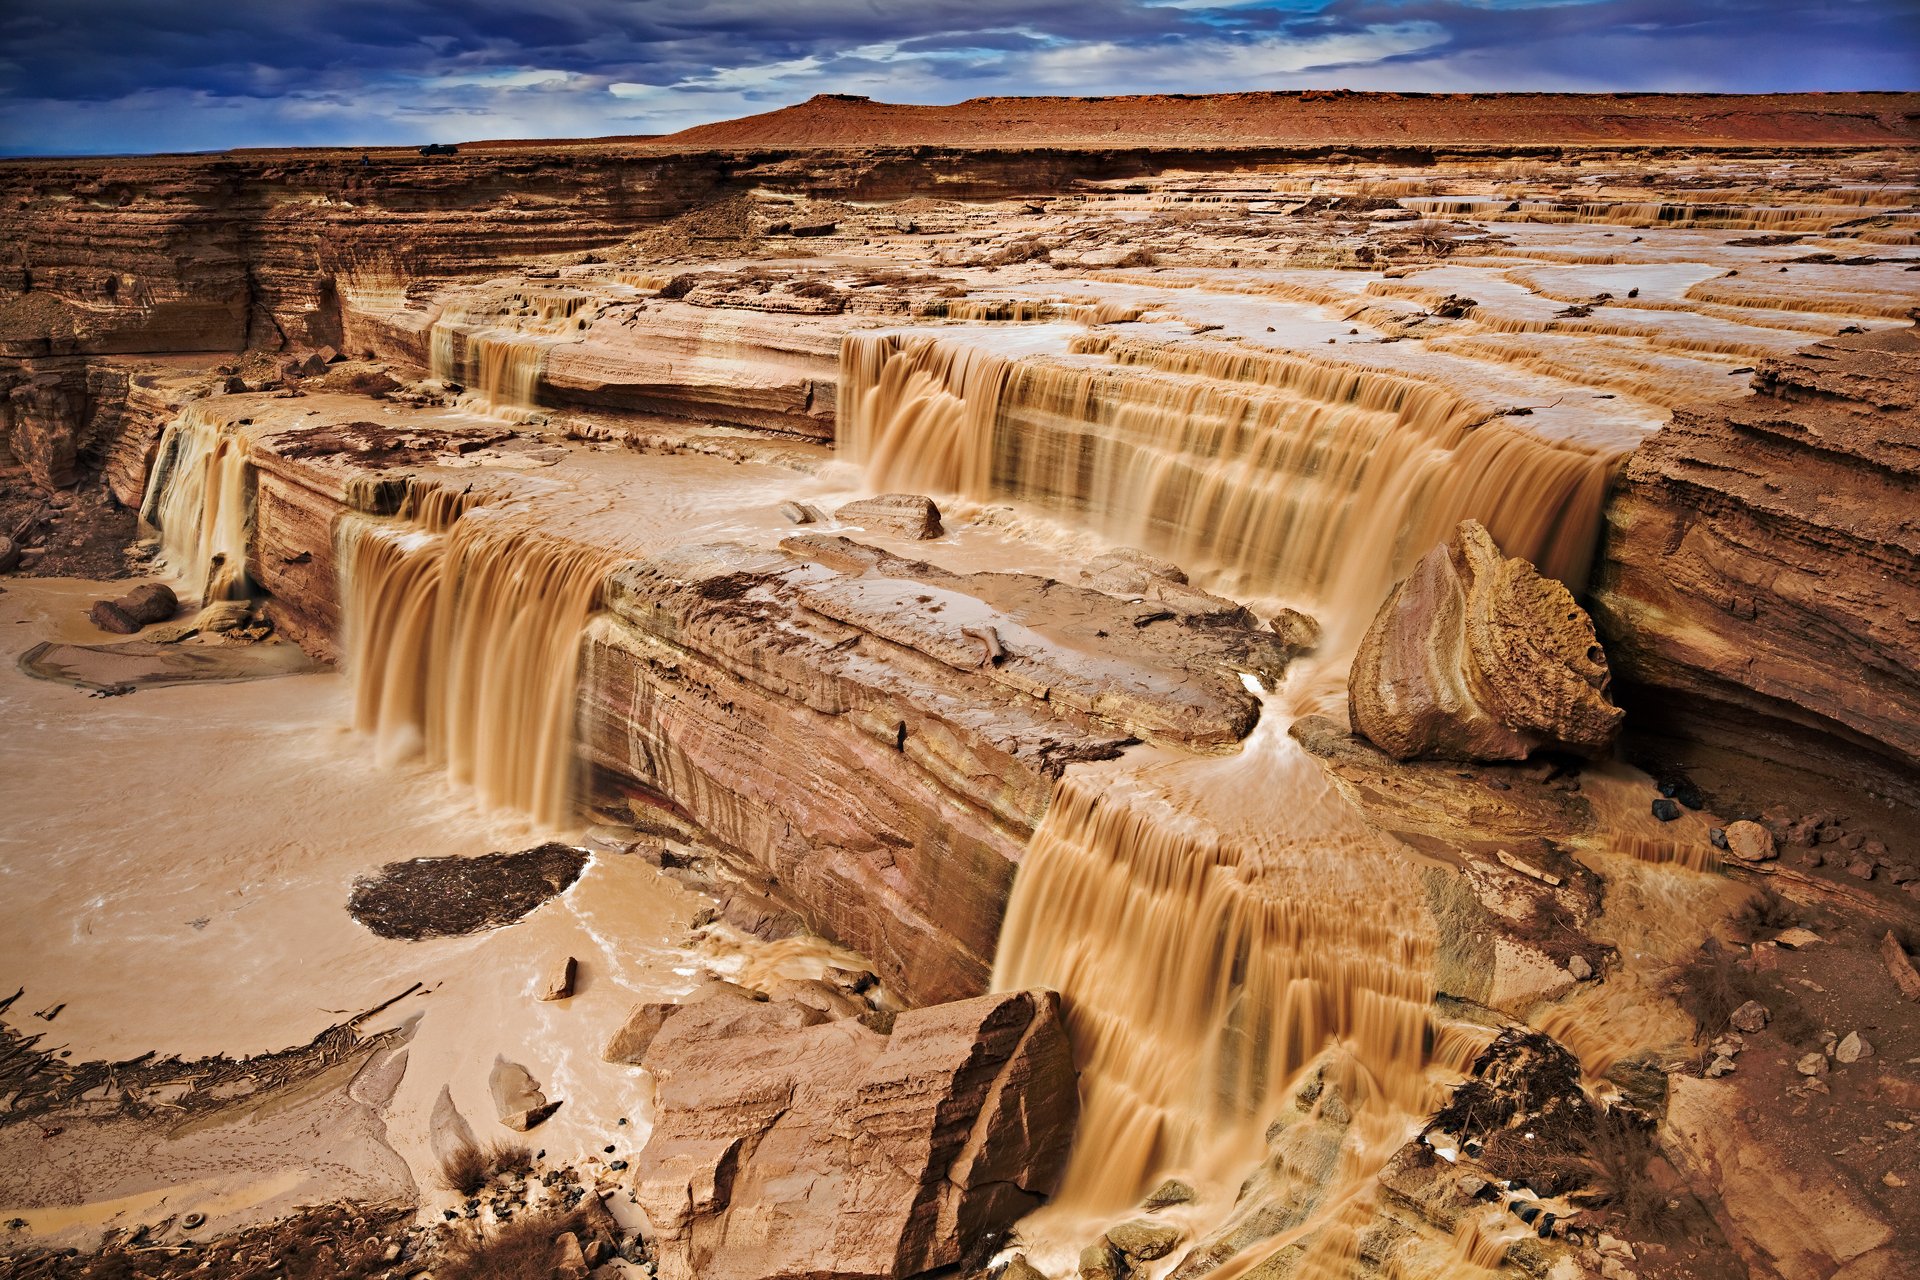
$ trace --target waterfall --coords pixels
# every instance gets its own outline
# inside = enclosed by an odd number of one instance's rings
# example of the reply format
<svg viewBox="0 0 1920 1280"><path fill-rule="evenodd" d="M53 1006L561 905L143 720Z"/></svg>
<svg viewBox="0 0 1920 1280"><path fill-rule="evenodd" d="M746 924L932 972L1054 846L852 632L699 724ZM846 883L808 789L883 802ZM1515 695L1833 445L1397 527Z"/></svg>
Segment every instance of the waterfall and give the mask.
<svg viewBox="0 0 1920 1280"><path fill-rule="evenodd" d="M572 815L576 686L582 630L599 601L602 580L621 554L549 533L510 506L472 506L464 493L415 483L394 518L349 514L340 521L337 536L356 729L374 736L384 756L422 755L457 783L471 787L483 805L520 810L549 825L561 825Z"/></svg>
<svg viewBox="0 0 1920 1280"><path fill-rule="evenodd" d="M208 602L248 599L253 591L246 563L254 516L256 479L248 457L248 441L237 425L210 411L203 401L186 405L164 432L141 505L140 519L159 532L159 560L184 583L183 597Z"/></svg>
<svg viewBox="0 0 1920 1280"><path fill-rule="evenodd" d="M445 306L432 325L429 340L430 375L443 382L459 383L478 392L488 413L510 414L534 410L548 352L557 343L584 330L592 320L591 298L581 293L522 290L500 298Z"/></svg>
<svg viewBox="0 0 1920 1280"><path fill-rule="evenodd" d="M855 333L842 340L840 443L873 487L1024 501L1065 512L1107 537L1167 555L1218 589L1242 595L1319 598L1331 616L1371 610L1413 561L1469 516L1486 524L1503 547L1579 589L1584 583L1616 454L1528 435L1442 387L1387 373L1298 355L1225 349L1203 352L1103 336L1080 339L1072 356L1012 359L959 340L894 333Z"/></svg>

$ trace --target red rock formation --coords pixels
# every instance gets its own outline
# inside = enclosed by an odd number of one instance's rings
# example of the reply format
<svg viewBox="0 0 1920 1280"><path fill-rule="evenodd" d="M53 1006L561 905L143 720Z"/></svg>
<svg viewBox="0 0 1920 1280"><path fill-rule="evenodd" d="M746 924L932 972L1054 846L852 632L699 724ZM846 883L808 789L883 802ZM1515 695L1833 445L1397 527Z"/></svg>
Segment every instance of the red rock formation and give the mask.
<svg viewBox="0 0 1920 1280"><path fill-rule="evenodd" d="M1910 329L1838 339L1763 365L1750 400L1682 411L1632 457L1612 505L1592 606L1622 686L1640 751L1657 761L1708 771L1730 787L1745 772L1745 800L1761 804L1840 786L1910 803L1920 799L1920 390L1920 343Z"/></svg>
<svg viewBox="0 0 1920 1280"><path fill-rule="evenodd" d="M889 1028L854 1019L825 1022L819 1012L787 1002L761 1003L723 992L682 1007L666 1019L642 1060L657 1082L653 1132L634 1165L635 1196L653 1224L663 1280L818 1280L913 1276L960 1262L961 1250L1040 1203L1063 1166L1077 1111L1073 1065L1053 993L1019 991L901 1013Z"/></svg>

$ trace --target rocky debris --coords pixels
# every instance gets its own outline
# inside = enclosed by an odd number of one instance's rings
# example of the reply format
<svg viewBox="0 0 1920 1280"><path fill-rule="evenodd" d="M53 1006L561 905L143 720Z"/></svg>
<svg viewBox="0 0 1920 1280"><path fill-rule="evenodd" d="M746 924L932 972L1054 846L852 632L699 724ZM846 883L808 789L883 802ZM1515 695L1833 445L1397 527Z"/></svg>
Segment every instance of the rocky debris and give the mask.
<svg viewBox="0 0 1920 1280"><path fill-rule="evenodd" d="M524 1067L503 1058L497 1058L488 1078L498 1120L505 1126L517 1132L525 1132L545 1121L561 1106L561 1100L549 1101L539 1085Z"/></svg>
<svg viewBox="0 0 1920 1280"><path fill-rule="evenodd" d="M109 1277L139 1277L143 1280L240 1280L244 1277L272 1276L279 1280L370 1280L419 1272L424 1261L433 1257L440 1242L437 1229L415 1224L411 1205L341 1202L305 1208L271 1223L213 1236L196 1235L205 1222L198 1212L166 1218L128 1230L110 1230L97 1249L87 1253L10 1245L0 1268L11 1280L105 1280Z"/></svg>
<svg viewBox="0 0 1920 1280"><path fill-rule="evenodd" d="M1873 1046L1856 1031L1852 1031L1838 1041L1833 1048L1833 1060L1843 1065L1851 1065L1873 1054Z"/></svg>
<svg viewBox="0 0 1920 1280"><path fill-rule="evenodd" d="M542 976L540 985L536 993L536 998L542 1001L556 1001L569 998L573 995L577 968L577 959L569 955L551 964Z"/></svg>
<svg viewBox="0 0 1920 1280"><path fill-rule="evenodd" d="M1897 937L1890 931L1881 938L1880 950L1883 961L1902 997L1911 1001L1920 1001L1920 975Z"/></svg>
<svg viewBox="0 0 1920 1280"><path fill-rule="evenodd" d="M1776 945L1792 950L1799 950L1819 943L1823 941L1820 935L1806 928L1795 926L1780 931L1773 939Z"/></svg>
<svg viewBox="0 0 1920 1280"><path fill-rule="evenodd" d="M96 602L89 613L90 620L99 628L117 634L135 634L148 624L170 620L178 608L178 601L172 589L164 583L146 583L115 599Z"/></svg>
<svg viewBox="0 0 1920 1280"><path fill-rule="evenodd" d="M519 853L492 853L476 857L418 859L385 865L376 875L356 879L347 907L354 918L381 937L414 939L463 935L512 923L571 886L585 868L589 855L571 846L552 842Z"/></svg>
<svg viewBox="0 0 1920 1280"><path fill-rule="evenodd" d="M1063 1165L1077 1109L1074 1073L1054 995L1036 991L987 996L900 1013L886 1032L872 1018L825 1021L819 1012L783 1001L757 1002L723 992L679 1008L668 1017L642 1059L657 1083L654 1132L633 1166L634 1195L656 1229L661 1280L790 1280L912 1275L957 1263L965 1246L1039 1204Z"/></svg>
<svg viewBox="0 0 1920 1280"><path fill-rule="evenodd" d="M1124 1259L1104 1238L1083 1248L1079 1256L1076 1273L1080 1280L1124 1280L1127 1274Z"/></svg>
<svg viewBox="0 0 1920 1280"><path fill-rule="evenodd" d="M1829 1063L1825 1054L1820 1052L1810 1052L1801 1056L1795 1063L1795 1069L1801 1076L1816 1077L1825 1075L1829 1069Z"/></svg>
<svg viewBox="0 0 1920 1280"><path fill-rule="evenodd" d="M1707 1205L1730 1242L1756 1274L1777 1274L1788 1280L1823 1280L1840 1272L1870 1276L1910 1274L1911 1257L1872 1198L1859 1189L1849 1173L1799 1136L1783 1108L1751 1106L1735 1082L1675 1075L1670 1078L1668 1104L1660 1146Z"/></svg>
<svg viewBox="0 0 1920 1280"><path fill-rule="evenodd" d="M1671 822L1680 818L1683 812L1681 806L1671 798L1660 797L1653 800L1649 806L1653 817L1662 822Z"/></svg>
<svg viewBox="0 0 1920 1280"><path fill-rule="evenodd" d="M925 540L941 537L944 532L938 507L928 498L920 495L889 494L847 503L834 512L836 520L882 534L889 534L913 540Z"/></svg>
<svg viewBox="0 0 1920 1280"><path fill-rule="evenodd" d="M1360 644L1350 679L1349 710L1355 730L1399 760L1423 756L1465 760L1521 759L1542 746L1593 756L1607 749L1619 727L1623 714L1607 700L1608 667L1590 622L1561 583L1542 577L1527 561L1504 557L1478 521L1464 521L1447 544L1428 553L1389 595Z"/></svg>
<svg viewBox="0 0 1920 1280"><path fill-rule="evenodd" d="M1570 976L1577 981L1586 981L1594 977L1594 970L1589 961L1583 956L1575 954L1567 960L1566 968Z"/></svg>
<svg viewBox="0 0 1920 1280"><path fill-rule="evenodd" d="M1321 636L1321 629L1318 621L1306 614L1292 608L1285 608L1278 611L1269 621L1269 627L1289 648L1298 653L1308 653L1317 647Z"/></svg>
<svg viewBox="0 0 1920 1280"><path fill-rule="evenodd" d="M1030 1263L1024 1254L1014 1254L999 1272L998 1280L1047 1280L1047 1277Z"/></svg>
<svg viewBox="0 0 1920 1280"><path fill-rule="evenodd" d="M1777 846L1771 833L1757 822L1746 820L1731 822L1725 829L1725 848L1743 861L1756 862L1772 860L1778 856Z"/></svg>
<svg viewBox="0 0 1920 1280"><path fill-rule="evenodd" d="M810 505L794 501L782 502L778 509L782 518L795 525L803 525L815 523L819 518L818 512Z"/></svg>
<svg viewBox="0 0 1920 1280"><path fill-rule="evenodd" d="M1686 765L1718 762L1762 803L1797 793L1826 801L1837 787L1880 791L1911 804L1920 799L1920 597L1920 527L1908 517L1920 496L1914 451L1920 444L1920 340L1912 329L1890 329L1828 341L1762 364L1751 399L1676 410L1669 424L1633 452L1607 509L1607 532L1591 606L1639 734L1654 734L1662 756Z"/></svg>

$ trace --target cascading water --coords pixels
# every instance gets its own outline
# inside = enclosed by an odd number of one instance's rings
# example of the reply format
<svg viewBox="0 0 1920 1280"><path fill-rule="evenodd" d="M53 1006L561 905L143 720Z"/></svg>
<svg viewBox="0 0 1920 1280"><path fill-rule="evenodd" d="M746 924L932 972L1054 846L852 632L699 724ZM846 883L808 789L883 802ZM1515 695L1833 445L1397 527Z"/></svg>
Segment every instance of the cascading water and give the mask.
<svg viewBox="0 0 1920 1280"><path fill-rule="evenodd" d="M963 341L896 334L851 334L842 342L841 442L874 487L1014 499L1072 512L1104 535L1172 557L1219 589L1260 596L1312 596L1322 599L1331 620L1371 609L1413 561L1469 516L1485 522L1502 546L1579 588L1584 580L1615 455L1543 439L1506 425L1444 388L1385 373L1278 353L1202 352L1098 336L1079 341L1075 357L1014 360Z"/></svg>
<svg viewBox="0 0 1920 1280"><path fill-rule="evenodd" d="M141 506L140 520L159 531L159 559L185 586L184 596L206 602L247 599L252 594L247 564L255 498L255 477L248 459L248 441L237 425L197 403L187 405L164 432Z"/></svg>
<svg viewBox="0 0 1920 1280"><path fill-rule="evenodd" d="M469 508L464 492L415 485L396 518L346 515L337 530L356 728L374 736L388 757L422 754L458 783L472 787L483 805L520 810L549 825L561 825L571 816L575 698L581 633L598 601L602 579L620 554L553 536L522 520L511 506Z"/></svg>
<svg viewBox="0 0 1920 1280"><path fill-rule="evenodd" d="M451 304L442 309L430 332L429 355L431 376L444 382L457 383L476 389L487 412L509 414L535 409L538 389L549 350L558 342L585 329L591 320L591 299L580 293L521 291L488 303Z"/></svg>

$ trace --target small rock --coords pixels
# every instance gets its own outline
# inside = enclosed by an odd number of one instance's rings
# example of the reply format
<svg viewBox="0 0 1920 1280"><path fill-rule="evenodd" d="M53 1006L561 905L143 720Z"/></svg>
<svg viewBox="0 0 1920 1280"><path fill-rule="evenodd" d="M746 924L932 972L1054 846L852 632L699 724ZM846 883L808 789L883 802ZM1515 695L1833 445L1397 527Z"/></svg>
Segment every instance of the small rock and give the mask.
<svg viewBox="0 0 1920 1280"><path fill-rule="evenodd" d="M1170 1206L1191 1202L1195 1195L1194 1189L1188 1184L1177 1179L1167 1179L1148 1196L1143 1203L1143 1207L1149 1212L1157 1212Z"/></svg>
<svg viewBox="0 0 1920 1280"><path fill-rule="evenodd" d="M0 573L8 573L18 566L23 556L23 548L11 538L0 537Z"/></svg>
<svg viewBox="0 0 1920 1280"><path fill-rule="evenodd" d="M1863 857L1855 857L1849 861L1845 871L1850 875L1865 882L1874 879L1875 867L1872 861Z"/></svg>
<svg viewBox="0 0 1920 1280"><path fill-rule="evenodd" d="M1169 1254L1181 1240L1183 1233L1178 1227L1139 1218L1116 1225L1107 1232L1107 1241L1130 1260L1136 1262L1157 1260Z"/></svg>
<svg viewBox="0 0 1920 1280"><path fill-rule="evenodd" d="M1723 1055L1715 1057L1705 1070L1704 1074L1707 1078L1716 1079L1732 1073L1736 1069L1736 1065L1732 1058Z"/></svg>
<svg viewBox="0 0 1920 1280"><path fill-rule="evenodd" d="M1757 1033L1765 1028L1770 1019L1770 1011L1757 1001L1749 1000L1734 1011L1730 1019L1731 1025L1738 1031L1749 1033Z"/></svg>
<svg viewBox="0 0 1920 1280"><path fill-rule="evenodd" d="M1833 1055L1835 1060L1843 1064L1851 1064L1873 1054L1872 1046L1860 1036L1855 1030L1841 1039L1835 1047Z"/></svg>
<svg viewBox="0 0 1920 1280"><path fill-rule="evenodd" d="M1715 826L1709 830L1709 840L1713 847L1725 851L1729 849L1729 843L1726 830Z"/></svg>
<svg viewBox="0 0 1920 1280"><path fill-rule="evenodd" d="M1665 797L1660 797L1651 802L1651 811L1653 816L1661 822L1670 822L1679 818L1682 811L1680 805L1672 799Z"/></svg>
<svg viewBox="0 0 1920 1280"><path fill-rule="evenodd" d="M1881 1179L1882 1183L1891 1188L1902 1188L1908 1185L1900 1176L1890 1170Z"/></svg>
<svg viewBox="0 0 1920 1280"><path fill-rule="evenodd" d="M804 525L814 523L819 517L812 507L802 503L790 501L782 503L778 509L781 516L789 522L796 525Z"/></svg>
<svg viewBox="0 0 1920 1280"><path fill-rule="evenodd" d="M1823 941L1820 935L1808 929L1798 926L1782 931L1774 940L1777 944L1792 949L1801 949Z"/></svg>
<svg viewBox="0 0 1920 1280"><path fill-rule="evenodd" d="M1816 1078L1825 1074L1829 1068L1828 1061L1824 1053L1812 1052L1802 1056L1795 1065L1796 1071L1801 1075Z"/></svg>
<svg viewBox="0 0 1920 1280"><path fill-rule="evenodd" d="M1576 954L1569 958L1566 967L1568 973L1577 981L1585 981L1591 978L1594 972L1589 962L1582 956Z"/></svg>
<svg viewBox="0 0 1920 1280"><path fill-rule="evenodd" d="M552 965L547 971L537 994L537 998L543 1001L554 1001L572 997L577 970L577 960L569 955Z"/></svg>
<svg viewBox="0 0 1920 1280"><path fill-rule="evenodd" d="M1762 826L1755 822L1744 820L1731 823L1725 830L1725 847L1739 859L1749 862L1773 860L1778 854L1776 843L1772 835Z"/></svg>

